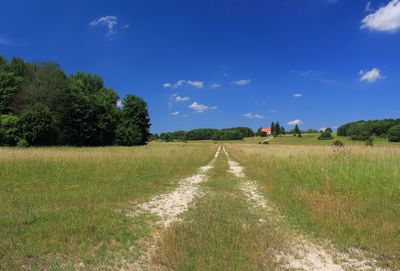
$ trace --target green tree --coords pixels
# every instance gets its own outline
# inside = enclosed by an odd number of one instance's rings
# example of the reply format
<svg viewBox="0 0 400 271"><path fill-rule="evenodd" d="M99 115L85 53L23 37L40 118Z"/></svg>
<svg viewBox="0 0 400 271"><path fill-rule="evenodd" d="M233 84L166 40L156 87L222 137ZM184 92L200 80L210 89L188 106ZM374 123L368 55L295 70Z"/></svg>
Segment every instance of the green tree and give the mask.
<svg viewBox="0 0 400 271"><path fill-rule="evenodd" d="M4 145L13 146L20 140L21 136L21 132L19 126L19 119L17 116L4 114L6 115L0 115L0 145Z"/></svg>
<svg viewBox="0 0 400 271"><path fill-rule="evenodd" d="M274 127L274 131L273 135L276 136L278 136L280 133L280 126L279 122L276 122Z"/></svg>
<svg viewBox="0 0 400 271"><path fill-rule="evenodd" d="M391 127L388 131L388 141L391 142L400 142L400 125L398 125Z"/></svg>
<svg viewBox="0 0 400 271"><path fill-rule="evenodd" d="M271 134L274 135L275 131L275 124L276 123L272 122L270 127L271 129Z"/></svg>
<svg viewBox="0 0 400 271"><path fill-rule="evenodd" d="M286 132L284 127L282 125L280 128L280 134L285 134Z"/></svg>
<svg viewBox="0 0 400 271"><path fill-rule="evenodd" d="M80 72L70 77L69 82L69 87L67 91L66 96L61 106L62 107L60 119L61 132L60 141L63 144L81 146L91 146L112 145L115 139L115 134L118 118L118 111L116 104L118 100L118 96L113 89L104 88L102 79L95 75L87 74Z"/></svg>
<svg viewBox="0 0 400 271"><path fill-rule="evenodd" d="M15 73L4 71L0 71L0 114L6 114L10 113L11 109L11 106L16 95L18 88L18 86L21 80L21 77L14 74Z"/></svg>
<svg viewBox="0 0 400 271"><path fill-rule="evenodd" d="M55 120L53 116L46 105L38 103L24 110L21 116L22 133L24 138L30 146L45 146L52 145L56 144L57 140L57 133L55 124Z"/></svg>
<svg viewBox="0 0 400 271"><path fill-rule="evenodd" d="M122 103L123 105L121 120L119 125L117 129L117 143L120 145L130 146L137 145L143 145L147 143L150 135L149 131L150 125L150 121L146 102L142 98L132 95L128 95Z"/></svg>

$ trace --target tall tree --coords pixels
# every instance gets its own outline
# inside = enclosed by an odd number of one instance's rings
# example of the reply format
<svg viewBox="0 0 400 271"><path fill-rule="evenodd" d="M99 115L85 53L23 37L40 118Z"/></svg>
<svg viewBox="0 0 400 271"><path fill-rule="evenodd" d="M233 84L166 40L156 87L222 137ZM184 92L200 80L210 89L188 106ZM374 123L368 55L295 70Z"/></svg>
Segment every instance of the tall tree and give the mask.
<svg viewBox="0 0 400 271"><path fill-rule="evenodd" d="M114 90L110 89L104 88L102 79L95 75L87 74L80 72L70 77L69 82L69 86L66 97L62 106L62 112L60 120L61 130L60 140L62 144L81 146L94 146L111 145L114 141L118 115L116 105L118 96Z"/></svg>
<svg viewBox="0 0 400 271"><path fill-rule="evenodd" d="M275 124L276 123L272 122L270 127L271 129L271 133L274 134L275 130Z"/></svg>
<svg viewBox="0 0 400 271"><path fill-rule="evenodd" d="M117 144L126 146L143 145L147 143L150 135L149 131L150 125L150 121L146 102L142 98L132 95L127 95L127 97L123 100L122 104L123 104L121 120L118 126L116 136Z"/></svg>
<svg viewBox="0 0 400 271"><path fill-rule="evenodd" d="M13 104L18 88L18 86L21 80L21 77L14 74L14 73L6 71L1 71L0 69L0 114L6 114L10 113L12 104Z"/></svg>
<svg viewBox="0 0 400 271"><path fill-rule="evenodd" d="M274 135L279 135L280 133L280 125L278 120L275 124L274 131Z"/></svg>

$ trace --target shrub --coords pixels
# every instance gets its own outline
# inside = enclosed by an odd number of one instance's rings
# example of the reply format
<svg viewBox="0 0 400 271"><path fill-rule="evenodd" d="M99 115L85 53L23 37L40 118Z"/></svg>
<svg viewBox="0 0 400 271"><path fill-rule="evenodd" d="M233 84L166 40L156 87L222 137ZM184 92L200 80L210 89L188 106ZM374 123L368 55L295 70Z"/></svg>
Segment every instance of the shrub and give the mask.
<svg viewBox="0 0 400 271"><path fill-rule="evenodd" d="M339 140L335 140L332 144L333 146L338 147L343 147L344 146L343 142Z"/></svg>
<svg viewBox="0 0 400 271"><path fill-rule="evenodd" d="M373 147L374 143L374 138L372 136L368 137L368 138L365 142L366 146L368 146Z"/></svg>
<svg viewBox="0 0 400 271"><path fill-rule="evenodd" d="M269 144L269 141L263 141L262 144Z"/></svg>
<svg viewBox="0 0 400 271"><path fill-rule="evenodd" d="M24 139L32 146L38 146L51 145L56 143L57 135L55 124L55 120L48 107L42 104L36 104L26 109L22 114L21 119L23 135Z"/></svg>
<svg viewBox="0 0 400 271"><path fill-rule="evenodd" d="M400 125L398 125L391 127L388 131L388 141L391 142L400 142Z"/></svg>
<svg viewBox="0 0 400 271"><path fill-rule="evenodd" d="M330 132L329 131L325 131L321 133L318 138L320 140L329 140L333 139L333 138Z"/></svg>
<svg viewBox="0 0 400 271"><path fill-rule="evenodd" d="M20 139L17 143L16 146L19 147L29 147L29 146L28 142L24 139Z"/></svg>
<svg viewBox="0 0 400 271"><path fill-rule="evenodd" d="M17 116L11 115L0 115L0 145L2 145L15 146L19 139L20 139L21 133L19 127L19 119Z"/></svg>

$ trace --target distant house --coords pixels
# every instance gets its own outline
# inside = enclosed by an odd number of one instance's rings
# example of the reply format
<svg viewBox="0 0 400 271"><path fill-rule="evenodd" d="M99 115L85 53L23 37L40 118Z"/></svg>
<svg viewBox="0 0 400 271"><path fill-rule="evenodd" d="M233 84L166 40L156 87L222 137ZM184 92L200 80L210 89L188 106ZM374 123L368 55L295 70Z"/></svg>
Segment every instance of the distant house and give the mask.
<svg viewBox="0 0 400 271"><path fill-rule="evenodd" d="M272 133L272 129L270 128L261 128L261 132L266 134L267 135L271 135Z"/></svg>

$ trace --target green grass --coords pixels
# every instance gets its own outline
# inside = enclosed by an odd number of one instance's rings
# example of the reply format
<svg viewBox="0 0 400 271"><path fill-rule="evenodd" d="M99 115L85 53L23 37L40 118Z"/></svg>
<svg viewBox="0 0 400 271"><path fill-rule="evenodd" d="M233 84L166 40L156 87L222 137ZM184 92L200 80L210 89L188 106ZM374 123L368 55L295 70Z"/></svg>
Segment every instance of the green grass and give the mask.
<svg viewBox="0 0 400 271"><path fill-rule="evenodd" d="M379 258L388 264L395 270L400 270L400 149L396 147L369 148L365 146L355 146L338 150L331 147L315 146L247 145L231 144L228 149L233 157L246 167L246 174L251 178L259 182L266 196L288 217L290 222L304 232L331 240L342 248L357 247L377 254Z"/></svg>
<svg viewBox="0 0 400 271"><path fill-rule="evenodd" d="M250 211L249 205L237 187L238 181L230 174L226 172L228 168L226 157L222 154L217 161L215 168L211 171L209 180L203 184L208 194L198 200L195 207L190 209L183 217L183 222L172 227L165 233L157 253L157 262L173 270L274 270L272 251L271 247L275 246L279 241L266 224L259 223L259 214Z"/></svg>
<svg viewBox="0 0 400 271"><path fill-rule="evenodd" d="M328 140L318 140L319 134L312 133L310 134L302 134L301 138L291 135L282 135L278 137L275 137L269 141L269 145L294 145L301 146L299 145L316 146L325 146L332 145L333 141L338 140L342 141L345 146L360 146L365 145L365 141L356 141L352 140L348 137L343 137L333 134L334 139ZM400 143L388 142L386 138L376 137L374 141L374 146L399 146L400 148ZM240 143L253 144L257 144L266 138L255 137L250 138L246 138Z"/></svg>
<svg viewBox="0 0 400 271"><path fill-rule="evenodd" d="M57 269L74 269L75 264L82 263L88 268L100 265L117 264L121 255L137 256L139 247L135 247L132 252L127 251L136 241L149 233L148 219L142 216L135 218L127 217L124 211L136 203L144 201L156 193L173 188L176 184L175 180L193 174L198 167L207 163L213 156L216 146L212 145L186 144L159 144L155 143L147 146L131 148L117 147L93 148L32 148L26 149L0 148L0 270L18 270L29 267L34 270L50 268Z"/></svg>

